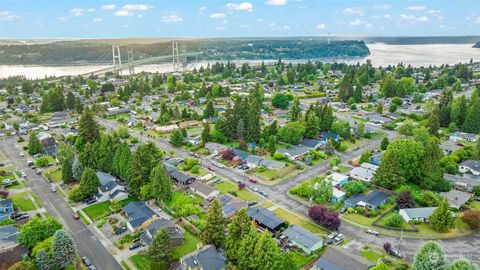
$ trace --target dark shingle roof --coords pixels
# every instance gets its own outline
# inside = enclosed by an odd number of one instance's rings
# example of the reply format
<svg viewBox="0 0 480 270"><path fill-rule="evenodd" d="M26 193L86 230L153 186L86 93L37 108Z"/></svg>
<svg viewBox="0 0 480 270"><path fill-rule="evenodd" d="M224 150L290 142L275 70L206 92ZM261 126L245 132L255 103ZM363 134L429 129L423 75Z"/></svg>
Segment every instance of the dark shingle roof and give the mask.
<svg viewBox="0 0 480 270"><path fill-rule="evenodd" d="M314 263L319 269L332 270L353 270L351 269L360 270L366 270L375 264L366 260L359 256L353 254L349 254L344 251L341 247L330 246L322 256Z"/></svg>
<svg viewBox="0 0 480 270"><path fill-rule="evenodd" d="M148 207L147 205L142 202L138 201L134 201L136 202L131 202L125 206L124 205L123 210L127 215L129 219L130 224L135 228L142 225L144 223L149 219L154 216L156 216L155 212Z"/></svg>
<svg viewBox="0 0 480 270"><path fill-rule="evenodd" d="M322 239L316 235L301 227L297 225L293 225L285 230L283 233L286 236L292 241L296 242L304 246L305 247L310 249L314 247L318 242L322 242Z"/></svg>
<svg viewBox="0 0 480 270"><path fill-rule="evenodd" d="M265 208L258 206L256 207L250 208L247 212L247 213L250 218L255 220L270 229L273 230L277 228L281 225L285 223L285 221L277 216L272 212Z"/></svg>
<svg viewBox="0 0 480 270"><path fill-rule="evenodd" d="M208 245L194 252L183 257L182 260L183 262L193 269L212 270L221 270L226 268L225 264L226 260L224 256L216 250L214 246Z"/></svg>

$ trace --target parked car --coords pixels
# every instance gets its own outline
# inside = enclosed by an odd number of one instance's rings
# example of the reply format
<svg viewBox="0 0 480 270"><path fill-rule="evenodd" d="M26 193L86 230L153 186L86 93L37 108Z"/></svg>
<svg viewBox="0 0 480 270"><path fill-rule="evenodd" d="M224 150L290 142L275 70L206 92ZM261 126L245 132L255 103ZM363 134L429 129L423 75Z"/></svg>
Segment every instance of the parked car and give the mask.
<svg viewBox="0 0 480 270"><path fill-rule="evenodd" d="M116 228L115 233L117 235L119 235L126 231L128 229L125 227L121 227L117 229Z"/></svg>
<svg viewBox="0 0 480 270"><path fill-rule="evenodd" d="M41 170L39 169L35 171L37 172L36 173L37 175L41 175Z"/></svg>
<svg viewBox="0 0 480 270"><path fill-rule="evenodd" d="M254 191L257 192L258 190L258 188L254 186L250 185L249 188Z"/></svg>
<svg viewBox="0 0 480 270"><path fill-rule="evenodd" d="M79 216L78 215L74 213L73 215L72 213L72 218L75 220L79 220Z"/></svg>
<svg viewBox="0 0 480 270"><path fill-rule="evenodd" d="M396 257L401 258L405 257L402 255L404 254L402 254L396 249L392 249L394 248L390 249L389 254Z"/></svg>
<svg viewBox="0 0 480 270"><path fill-rule="evenodd" d="M28 160L27 163L29 167L31 167L35 164L34 163L32 160Z"/></svg>
<svg viewBox="0 0 480 270"><path fill-rule="evenodd" d="M55 187L51 186L51 192L56 192L56 191Z"/></svg>
<svg viewBox="0 0 480 270"><path fill-rule="evenodd" d="M253 183L257 183L257 180L252 178L249 178L249 181Z"/></svg>
<svg viewBox="0 0 480 270"><path fill-rule="evenodd" d="M82 257L82 261L85 266L90 266L92 264L89 258L85 257Z"/></svg>
<svg viewBox="0 0 480 270"><path fill-rule="evenodd" d="M333 239L339 234L336 232L331 232L333 233L329 234L327 238L332 239Z"/></svg>
<svg viewBox="0 0 480 270"><path fill-rule="evenodd" d="M375 235L379 235L379 232L371 229L367 229L366 232L366 233Z"/></svg>
<svg viewBox="0 0 480 270"><path fill-rule="evenodd" d="M344 238L343 234L338 234L335 238L335 242L339 243L343 241L344 239Z"/></svg>
<svg viewBox="0 0 480 270"><path fill-rule="evenodd" d="M134 244L133 244L129 246L129 250L133 250L138 248L142 246L142 244L140 243L136 243Z"/></svg>
<svg viewBox="0 0 480 270"><path fill-rule="evenodd" d="M12 219L15 221L19 221L24 220L29 218L29 215L25 213L21 215L16 217L17 218Z"/></svg>
<svg viewBox="0 0 480 270"><path fill-rule="evenodd" d="M269 195L267 193L263 191L259 191L259 194L264 197L267 197Z"/></svg>
<svg viewBox="0 0 480 270"><path fill-rule="evenodd" d="M209 166L208 169L208 170L213 171L215 171L213 167Z"/></svg>
<svg viewBox="0 0 480 270"><path fill-rule="evenodd" d="M257 204L257 201L249 201L248 204L249 208L250 207Z"/></svg>
<svg viewBox="0 0 480 270"><path fill-rule="evenodd" d="M96 202L96 199L91 199L85 202L86 205L90 205Z"/></svg>
<svg viewBox="0 0 480 270"><path fill-rule="evenodd" d="M332 239L328 239L327 242L328 245L330 245L334 243L334 240Z"/></svg>
<svg viewBox="0 0 480 270"><path fill-rule="evenodd" d="M94 265L90 265L89 267L88 265L88 270L97 270L95 266Z"/></svg>
<svg viewBox="0 0 480 270"><path fill-rule="evenodd" d="M10 218L13 219L22 215L24 213L18 212L14 212L10 214Z"/></svg>
<svg viewBox="0 0 480 270"><path fill-rule="evenodd" d="M24 152L20 152L19 156L20 154L20 157L24 157L25 155L25 153Z"/></svg>
<svg viewBox="0 0 480 270"><path fill-rule="evenodd" d="M348 208L343 208L339 211L341 213L339 214L343 214L346 213L347 209Z"/></svg>
<svg viewBox="0 0 480 270"><path fill-rule="evenodd" d="M480 197L477 197L473 200L478 201L480 202Z"/></svg>

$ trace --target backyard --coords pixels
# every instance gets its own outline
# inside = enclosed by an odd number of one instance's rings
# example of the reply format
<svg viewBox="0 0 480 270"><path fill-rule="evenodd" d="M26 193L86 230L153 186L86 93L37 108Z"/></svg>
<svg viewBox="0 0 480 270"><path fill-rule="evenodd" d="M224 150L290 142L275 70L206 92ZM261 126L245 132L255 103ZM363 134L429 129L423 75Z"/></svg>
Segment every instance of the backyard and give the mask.
<svg viewBox="0 0 480 270"><path fill-rule="evenodd" d="M282 219L286 220L290 225L294 225L295 224L300 226L304 228L317 235L319 235L323 236L328 234L329 232L323 229L317 225L312 222L285 209L281 208L278 208L272 211L276 214L276 215Z"/></svg>
<svg viewBox="0 0 480 270"><path fill-rule="evenodd" d="M97 220L112 211L110 209L111 202L110 201L106 201L104 202L96 203L87 207L84 208L83 211L90 219L94 221ZM130 202L139 200L136 197L132 196L124 200L120 201L120 203L122 207L126 205Z"/></svg>
<svg viewBox="0 0 480 270"><path fill-rule="evenodd" d="M215 188L219 190L222 194L229 193L241 199L241 200L248 201L258 200L259 196L256 194L249 191L245 189L240 189L234 184L230 182L226 181L220 181L214 185Z"/></svg>

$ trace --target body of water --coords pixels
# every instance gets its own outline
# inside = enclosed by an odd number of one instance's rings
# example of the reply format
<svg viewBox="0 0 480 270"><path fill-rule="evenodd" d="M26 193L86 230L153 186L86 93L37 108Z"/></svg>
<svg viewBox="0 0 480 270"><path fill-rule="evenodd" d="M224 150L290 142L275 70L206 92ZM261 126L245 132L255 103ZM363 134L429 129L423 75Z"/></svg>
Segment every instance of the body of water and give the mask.
<svg viewBox="0 0 480 270"><path fill-rule="evenodd" d="M369 58L374 66L382 66L395 65L401 62L405 64L409 64L416 67L421 66L464 63L469 62L471 58L475 61L480 61L480 48L472 48L472 44L437 44L415 45L392 45L378 43L374 44L368 44L371 54L367 57L362 58L336 59L336 61L354 64L358 62L363 63ZM32 79L39 78L44 78L47 76L60 76L85 74L102 68L106 66L32 66L10 65L0 65L0 78L22 75ZM134 72L168 72L173 70L171 63L163 63L156 65L148 65L136 67ZM192 69L195 67L205 66L209 63L206 61L188 65L187 69ZM250 60L246 61L241 60L232 62L239 63L247 62L252 64L262 62L255 60ZM285 62L304 62L307 60L285 60ZM328 62L334 61L331 59L319 59L323 61ZM267 60L266 63L275 62L277 60Z"/></svg>

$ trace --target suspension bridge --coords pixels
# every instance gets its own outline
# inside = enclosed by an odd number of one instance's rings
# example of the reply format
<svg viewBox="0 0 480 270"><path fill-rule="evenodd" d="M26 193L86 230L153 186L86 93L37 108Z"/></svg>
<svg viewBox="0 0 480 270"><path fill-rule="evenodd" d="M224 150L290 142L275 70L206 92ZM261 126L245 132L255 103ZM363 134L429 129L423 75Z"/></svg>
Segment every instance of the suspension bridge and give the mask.
<svg viewBox="0 0 480 270"><path fill-rule="evenodd" d="M203 52L188 52L185 44L180 43L177 41L172 41L172 45L171 48L167 48L158 56L135 60L133 50L132 48L127 48L127 61L122 61L122 53L121 55L120 45L112 45L112 51L111 55L113 64L96 70L87 72L81 75L85 76L92 75L100 75L108 72L112 72L121 76L123 71L128 70L129 75L133 75L135 72L135 68L142 65L151 64L168 61L172 62L174 72L185 68L187 63L187 58L195 58Z"/></svg>

